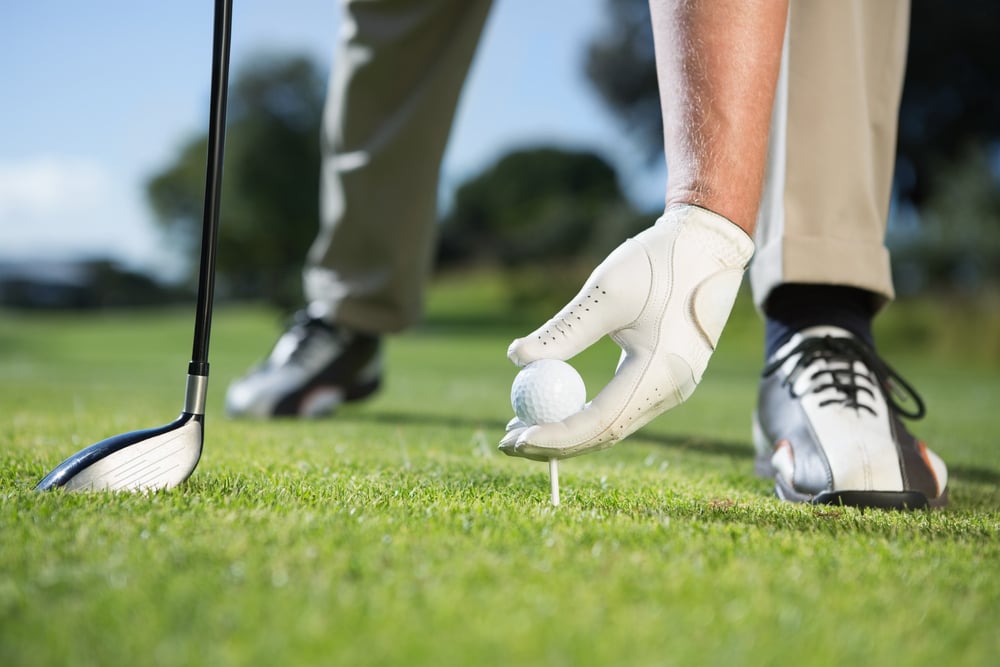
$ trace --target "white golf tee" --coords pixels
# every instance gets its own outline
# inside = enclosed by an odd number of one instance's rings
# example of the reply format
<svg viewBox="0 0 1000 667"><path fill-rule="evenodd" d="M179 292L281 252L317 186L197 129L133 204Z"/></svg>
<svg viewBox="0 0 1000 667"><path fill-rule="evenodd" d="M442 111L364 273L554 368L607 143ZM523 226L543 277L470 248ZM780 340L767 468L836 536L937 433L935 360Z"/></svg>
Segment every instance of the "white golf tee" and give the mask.
<svg viewBox="0 0 1000 667"><path fill-rule="evenodd" d="M560 506L560 498L558 472L558 460L552 457L549 461L549 469L551 492L551 501L553 506Z"/></svg>

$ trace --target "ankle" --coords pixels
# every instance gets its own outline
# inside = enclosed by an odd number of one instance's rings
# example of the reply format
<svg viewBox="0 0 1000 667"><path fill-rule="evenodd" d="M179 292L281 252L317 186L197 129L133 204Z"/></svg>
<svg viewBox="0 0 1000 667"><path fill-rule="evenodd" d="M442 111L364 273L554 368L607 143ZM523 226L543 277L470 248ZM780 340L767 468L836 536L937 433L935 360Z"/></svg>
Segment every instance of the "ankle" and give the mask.
<svg viewBox="0 0 1000 667"><path fill-rule="evenodd" d="M813 326L835 326L845 329L874 350L875 346L872 330L872 323L876 310L874 294L866 290L839 285L801 284L783 284L772 290L764 306L765 319L765 358L769 358L797 332Z"/></svg>

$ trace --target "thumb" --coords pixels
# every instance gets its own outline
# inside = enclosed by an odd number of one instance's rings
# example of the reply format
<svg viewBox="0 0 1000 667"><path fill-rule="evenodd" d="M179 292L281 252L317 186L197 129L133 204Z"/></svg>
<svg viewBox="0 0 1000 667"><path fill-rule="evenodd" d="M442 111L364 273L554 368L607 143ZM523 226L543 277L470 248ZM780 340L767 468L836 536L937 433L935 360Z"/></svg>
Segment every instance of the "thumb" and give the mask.
<svg viewBox="0 0 1000 667"><path fill-rule="evenodd" d="M533 332L512 342L508 349L508 358L516 365L523 366L536 360L546 358L567 360L593 344L605 335L623 328L638 318L646 304L652 279L652 269L648 254L638 242L629 239L612 252L591 274L578 294L551 319Z"/></svg>

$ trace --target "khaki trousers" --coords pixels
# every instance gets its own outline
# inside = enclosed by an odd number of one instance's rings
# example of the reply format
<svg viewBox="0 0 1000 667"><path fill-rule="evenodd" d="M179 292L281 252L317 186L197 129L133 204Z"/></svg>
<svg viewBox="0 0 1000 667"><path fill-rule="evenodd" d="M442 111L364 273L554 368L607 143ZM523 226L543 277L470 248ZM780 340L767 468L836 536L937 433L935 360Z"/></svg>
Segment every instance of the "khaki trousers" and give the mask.
<svg viewBox="0 0 1000 667"><path fill-rule="evenodd" d="M322 136L321 229L308 255L303 282L312 313L370 333L398 331L419 321L436 238L438 176L460 92L491 4L490 0L344 0L340 35L331 76ZM884 241L895 150L897 115L905 62L909 14L908 0L792 0L771 130L768 170L757 233L757 252L749 273L756 303L763 304L772 288L785 282L841 284L869 289L886 301L894 295Z"/></svg>
<svg viewBox="0 0 1000 667"><path fill-rule="evenodd" d="M303 283L311 314L325 317L366 332L396 332L418 321L422 313L423 297L435 250L439 172L459 95L491 4L490 0L344 0L338 41L323 120L320 231L308 254Z"/></svg>
<svg viewBox="0 0 1000 667"><path fill-rule="evenodd" d="M791 0L782 63L772 119L767 172L756 234L757 249L749 272L756 304L763 306L771 289L783 283L835 284L863 288L876 294L880 305L894 297L889 256L884 244L893 175L898 118L909 32L909 0Z"/></svg>

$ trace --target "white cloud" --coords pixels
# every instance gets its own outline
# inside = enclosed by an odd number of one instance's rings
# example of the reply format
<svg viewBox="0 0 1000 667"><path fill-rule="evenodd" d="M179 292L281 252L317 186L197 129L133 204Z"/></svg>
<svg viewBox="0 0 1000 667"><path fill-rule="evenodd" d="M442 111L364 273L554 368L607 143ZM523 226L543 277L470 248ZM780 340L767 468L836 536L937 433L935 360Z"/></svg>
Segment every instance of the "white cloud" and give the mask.
<svg viewBox="0 0 1000 667"><path fill-rule="evenodd" d="M144 269L164 277L177 273L178 259L171 253L165 252L149 211L143 200L142 185L134 173L119 174L108 165L92 158L74 156L38 155L19 160L0 160L0 259L71 259L83 257L113 258L137 269Z"/></svg>
<svg viewBox="0 0 1000 667"><path fill-rule="evenodd" d="M68 156L37 156L18 162L0 162L0 219L5 223L16 224L19 218L26 222L76 210L92 208L108 197L112 182L106 169L94 160ZM5 224L5 229L11 229Z"/></svg>

